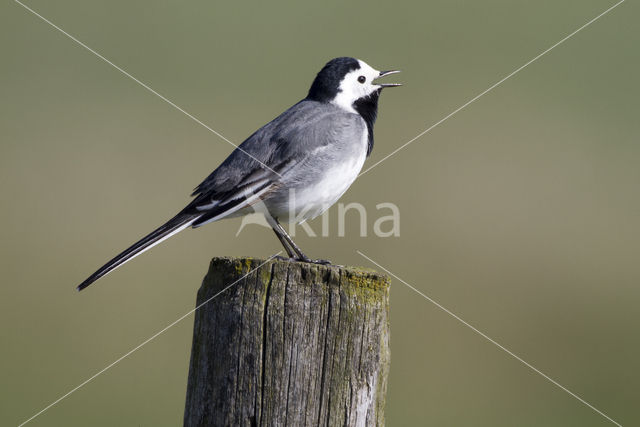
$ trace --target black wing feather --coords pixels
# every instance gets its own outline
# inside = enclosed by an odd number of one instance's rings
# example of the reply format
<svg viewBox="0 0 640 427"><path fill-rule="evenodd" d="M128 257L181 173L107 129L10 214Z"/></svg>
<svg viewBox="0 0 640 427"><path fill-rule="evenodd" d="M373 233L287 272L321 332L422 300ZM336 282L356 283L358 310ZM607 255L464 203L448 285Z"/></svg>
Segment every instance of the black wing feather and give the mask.
<svg viewBox="0 0 640 427"><path fill-rule="evenodd" d="M112 259L90 276L77 287L78 291L82 290L97 280L123 264L133 257L151 246L169 234L193 220L200 215L192 215L180 213L170 220L122 252Z"/></svg>

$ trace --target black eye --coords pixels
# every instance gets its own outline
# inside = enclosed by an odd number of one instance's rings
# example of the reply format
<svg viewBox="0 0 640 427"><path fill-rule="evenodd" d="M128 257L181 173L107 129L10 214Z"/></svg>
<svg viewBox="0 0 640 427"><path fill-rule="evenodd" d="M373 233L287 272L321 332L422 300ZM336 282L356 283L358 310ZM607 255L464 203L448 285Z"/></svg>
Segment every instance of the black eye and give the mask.
<svg viewBox="0 0 640 427"><path fill-rule="evenodd" d="M364 84L366 80L365 76L359 76L358 78L358 82L361 82L359 83Z"/></svg>

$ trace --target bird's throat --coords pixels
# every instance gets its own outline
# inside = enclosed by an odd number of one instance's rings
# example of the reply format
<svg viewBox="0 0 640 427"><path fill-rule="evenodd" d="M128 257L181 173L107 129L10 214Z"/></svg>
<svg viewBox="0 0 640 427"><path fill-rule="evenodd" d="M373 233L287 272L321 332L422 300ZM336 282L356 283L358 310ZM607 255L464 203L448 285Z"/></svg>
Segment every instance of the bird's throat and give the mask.
<svg viewBox="0 0 640 427"><path fill-rule="evenodd" d="M368 139L367 156L369 156L373 148L374 140L373 128L377 117L378 103L380 93L380 89L367 96L359 99L353 103L353 107L357 113L361 115L367 125L368 135Z"/></svg>

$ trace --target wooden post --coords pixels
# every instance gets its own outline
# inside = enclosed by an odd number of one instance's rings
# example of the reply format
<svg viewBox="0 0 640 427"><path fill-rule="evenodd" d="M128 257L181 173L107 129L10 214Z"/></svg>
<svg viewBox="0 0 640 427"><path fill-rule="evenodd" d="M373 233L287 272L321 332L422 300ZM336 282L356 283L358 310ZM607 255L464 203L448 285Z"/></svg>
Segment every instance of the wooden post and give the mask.
<svg viewBox="0 0 640 427"><path fill-rule="evenodd" d="M328 266L274 259L261 266L264 261L255 259L214 258L198 293L197 306L206 303L196 311L184 420L184 426L384 426L384 407L390 361L389 338L389 277L374 272L350 267Z"/></svg>

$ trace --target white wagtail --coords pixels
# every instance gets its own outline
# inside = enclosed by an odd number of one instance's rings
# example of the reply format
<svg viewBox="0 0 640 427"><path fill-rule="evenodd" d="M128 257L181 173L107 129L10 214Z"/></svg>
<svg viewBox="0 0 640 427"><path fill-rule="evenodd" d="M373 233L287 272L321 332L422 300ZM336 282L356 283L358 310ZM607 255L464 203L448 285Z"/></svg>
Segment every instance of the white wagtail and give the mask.
<svg viewBox="0 0 640 427"><path fill-rule="evenodd" d="M80 284L77 290L82 290L103 276L159 243L190 226L195 228L220 219L242 216L253 212L256 205L260 204L267 220L290 257L304 262L324 262L310 260L290 238L278 221L301 222L319 215L336 202L355 180L374 144L373 128L377 115L378 101L382 88L400 86L394 83L374 83L376 79L399 71L378 71L359 59L340 57L329 61L316 76L306 97L255 132L230 154L193 192L194 200L167 222L115 257Z"/></svg>

